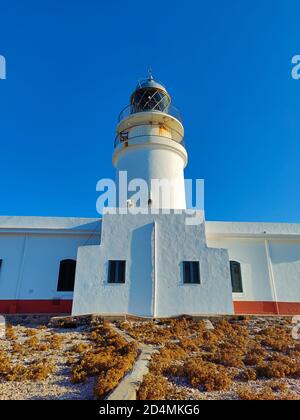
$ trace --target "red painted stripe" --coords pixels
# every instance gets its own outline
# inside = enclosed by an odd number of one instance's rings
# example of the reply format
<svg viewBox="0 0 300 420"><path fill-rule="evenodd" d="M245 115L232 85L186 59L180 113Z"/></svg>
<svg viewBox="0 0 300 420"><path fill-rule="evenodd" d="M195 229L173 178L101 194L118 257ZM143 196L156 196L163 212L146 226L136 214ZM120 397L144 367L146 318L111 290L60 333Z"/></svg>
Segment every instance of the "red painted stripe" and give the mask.
<svg viewBox="0 0 300 420"><path fill-rule="evenodd" d="M72 300L0 300L0 314L7 314L21 313L25 314L37 314L41 313L70 314L72 309ZM300 315L300 302L278 302L252 301L234 301L234 309L236 314L257 314L255 315L263 314Z"/></svg>
<svg viewBox="0 0 300 420"><path fill-rule="evenodd" d="M25 314L33 314L46 313L53 314L51 313L60 314L70 314L72 309L72 300L67 300L52 299L48 300L0 300L0 313L5 314L14 314L18 313Z"/></svg>
<svg viewBox="0 0 300 420"><path fill-rule="evenodd" d="M300 303L296 302L278 302L279 312L280 314L287 315L300 315Z"/></svg>
<svg viewBox="0 0 300 420"><path fill-rule="evenodd" d="M234 301L234 309L236 314L257 314L255 315L264 314L293 315L300 315L300 302L285 302L251 301Z"/></svg>

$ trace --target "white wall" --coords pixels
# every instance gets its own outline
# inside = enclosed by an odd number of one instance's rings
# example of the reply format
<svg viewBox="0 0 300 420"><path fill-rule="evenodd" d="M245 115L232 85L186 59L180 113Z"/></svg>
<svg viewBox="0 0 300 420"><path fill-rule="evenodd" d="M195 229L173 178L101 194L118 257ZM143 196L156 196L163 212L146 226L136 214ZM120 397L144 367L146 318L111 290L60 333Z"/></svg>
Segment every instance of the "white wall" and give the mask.
<svg viewBox="0 0 300 420"><path fill-rule="evenodd" d="M235 260L241 263L244 290L244 294L233 294L234 301L244 301L296 303L300 301L300 224L268 223L245 223L207 222L206 227L207 241L209 246L216 247L223 247L228 249L230 260Z"/></svg>
<svg viewBox="0 0 300 420"><path fill-rule="evenodd" d="M274 240L270 240L269 243L271 263L272 263L275 286L275 290L279 301L284 302L300 302L300 241Z"/></svg>
<svg viewBox="0 0 300 420"><path fill-rule="evenodd" d="M151 197L153 203L152 208L169 208L184 209L186 208L184 172L187 157L185 149L175 141L164 138L155 137L151 138L145 137L141 137L136 139L131 140L128 147L121 145L116 149L114 156L114 163L117 169L117 182L120 171L127 171L128 181L138 179L142 179L146 181L148 188L152 193ZM156 193L151 190L151 179L166 180L170 182L173 187L171 190L170 199L166 199L167 193L164 197L164 203ZM117 203L118 208L121 204Z"/></svg>
<svg viewBox="0 0 300 420"><path fill-rule="evenodd" d="M234 301L259 302L300 302L300 225L235 223L206 223L207 245L212 248L206 248L203 226L186 226L181 215L136 216L106 215L104 219L102 241L100 246L100 222L94 219L60 218L56 219L0 217L0 258L3 262L0 272L0 300L72 299L72 293L56 292L60 260L68 258L76 259L78 248L78 265L74 308L79 313L95 312L110 313L135 313L147 316L166 316L185 313L195 314L204 313L229 313L232 309L232 300L227 251L230 259L241 262L244 294L233 294ZM108 259L127 259L126 285L107 285ZM182 260L200 260L201 285L183 285ZM270 261L266 251L266 242L269 248Z"/></svg>
<svg viewBox="0 0 300 420"><path fill-rule="evenodd" d="M86 220L82 223L82 219L72 220L61 218L56 224L54 219L40 218L30 218L16 218L12 221L0 219L0 257L3 261L0 271L0 300L27 300L60 298L65 299L72 299L73 293L65 292L57 292L57 286L60 261L64 259L76 259L78 247L86 243L95 244L100 242L99 221Z"/></svg>
<svg viewBox="0 0 300 420"><path fill-rule="evenodd" d="M268 266L265 249L265 245L263 240L250 238L210 238L208 235L208 245L212 247L222 247L228 249L229 259L240 262L242 271L243 289L243 294L234 293L234 300L257 301L272 301L273 299L269 278Z"/></svg>
<svg viewBox="0 0 300 420"><path fill-rule="evenodd" d="M231 285L228 254L226 250L207 248L203 224L196 226L187 226L184 222L184 217L174 217L170 219L163 218L157 222L157 285L157 311L156 316L164 317L183 314L228 314L233 313ZM201 284L183 284L183 261L200 261L200 269Z"/></svg>
<svg viewBox="0 0 300 420"><path fill-rule="evenodd" d="M98 313L129 313L141 316L155 316L159 317L177 315L187 313L191 314L212 313L232 313L233 309L228 255L226 250L208 249L205 244L204 226L186 226L185 221L185 215L107 215L103 217L101 246L79 248L73 307L73 314ZM182 265L183 260L200 261L201 277L201 285L189 285L183 284ZM108 270L108 260L126 260L126 284L107 284Z"/></svg>
<svg viewBox="0 0 300 420"><path fill-rule="evenodd" d="M2 259L2 265L0 269L0 299L15 299L20 273L22 258L25 242L25 235L0 234L0 259Z"/></svg>

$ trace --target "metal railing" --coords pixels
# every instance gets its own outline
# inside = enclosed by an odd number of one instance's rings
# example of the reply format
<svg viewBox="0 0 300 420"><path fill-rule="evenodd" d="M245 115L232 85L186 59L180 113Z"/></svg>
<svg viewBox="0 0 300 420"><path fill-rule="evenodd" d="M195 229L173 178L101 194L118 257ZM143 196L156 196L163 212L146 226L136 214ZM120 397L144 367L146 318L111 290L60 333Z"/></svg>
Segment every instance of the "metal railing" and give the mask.
<svg viewBox="0 0 300 420"><path fill-rule="evenodd" d="M158 109L152 108L146 109L142 109L137 111L132 105L128 105L120 112L118 120L119 122L128 117L131 115L142 112L154 112L163 113L171 116L182 122L182 116L179 110L175 107L171 105L170 105L162 111Z"/></svg>
<svg viewBox="0 0 300 420"><path fill-rule="evenodd" d="M165 135L164 133L159 130L160 124L153 124L152 127L157 125L158 133L152 132L154 133L139 133L131 136L130 133L131 130L140 127L147 126L144 124L140 124L138 125L132 126L129 130L125 130L117 134L115 138L114 144L114 148L121 144L130 144L131 140L144 137L152 137L165 138L173 141L181 145L185 148L185 143L184 138L181 133L176 130L169 127L167 129L169 135Z"/></svg>

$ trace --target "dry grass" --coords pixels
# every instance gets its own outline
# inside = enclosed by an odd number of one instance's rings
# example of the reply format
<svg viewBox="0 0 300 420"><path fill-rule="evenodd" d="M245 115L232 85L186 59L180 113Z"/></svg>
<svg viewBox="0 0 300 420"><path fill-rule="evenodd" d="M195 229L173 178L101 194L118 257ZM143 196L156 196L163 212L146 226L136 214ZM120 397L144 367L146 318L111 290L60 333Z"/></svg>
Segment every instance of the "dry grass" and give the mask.
<svg viewBox="0 0 300 420"><path fill-rule="evenodd" d="M250 368L245 368L241 373L239 377L242 381L253 381L257 380L257 374L256 369Z"/></svg>
<svg viewBox="0 0 300 420"><path fill-rule="evenodd" d="M9 340L15 340L17 337L14 327L10 325L7 325L6 328L6 339Z"/></svg>
<svg viewBox="0 0 300 420"><path fill-rule="evenodd" d="M174 395L174 385L179 383L186 384L202 392L226 391L232 389L234 384L238 385L240 381L259 383L260 379L295 378L300 378L299 354L300 350L299 344L292 339L289 320L268 321L264 319L255 320L244 317L234 317L226 320L222 319L214 321L215 330L206 330L204 321L197 321L187 318L147 322L124 322L119 326L124 329L133 337L141 342L159 345L160 349L159 353L153 357L150 367L150 374L145 377L139 393L139 399L171 399ZM247 392L253 399L282 398L296 397L287 390L280 395L269 386L250 395L248 387L243 387L241 397L246 400ZM158 386L153 390L155 380Z"/></svg>
<svg viewBox="0 0 300 420"><path fill-rule="evenodd" d="M254 390L248 386L249 387L243 387L238 391L238 395L239 399L244 400L267 400L271 401L278 400L298 400L297 396L294 393L290 392L286 389L282 390L282 389L270 386L265 386L259 390Z"/></svg>
<svg viewBox="0 0 300 420"><path fill-rule="evenodd" d="M109 325L103 324L95 328L90 335L90 339L92 342L92 346L82 346L71 349L77 351L80 355L79 361L74 364L72 368L72 380L74 383L83 382L89 377L96 376L97 380L94 390L94 394L96 398L101 399L105 397L109 392L115 388L127 372L132 369L134 363L137 356L137 346L135 342L129 343L122 337L113 331Z"/></svg>
<svg viewBox="0 0 300 420"><path fill-rule="evenodd" d="M15 382L32 381L41 381L45 379L54 372L55 368L49 357L40 357L39 352L47 352L57 342L57 338L53 335L49 337L49 343L39 340L37 329L28 328L24 329L23 335L25 339L21 342L19 342L15 327L9 326L6 329L6 338L10 343L10 350L2 350L0 353L0 379L3 381Z"/></svg>
<svg viewBox="0 0 300 420"><path fill-rule="evenodd" d="M277 326L274 326L263 329L260 333L261 339L261 344L266 347L279 352L286 353L290 350L295 346L295 342L292 337L290 331L282 327Z"/></svg>
<svg viewBox="0 0 300 420"><path fill-rule="evenodd" d="M182 378L186 378L189 384L194 388L200 389L207 392L213 391L228 390L232 383L232 379L229 374L225 367L210 362L206 362L200 359L196 358L191 360L187 361L181 366L174 367L169 370L169 374L172 376L178 376Z"/></svg>
<svg viewBox="0 0 300 420"><path fill-rule="evenodd" d="M300 399L297 382L300 377L300 344L292 339L289 321L233 317L229 319L213 319L214 330L207 330L204 322L186 318L144 322L125 322L117 324L138 342L155 345L159 351L151 358L150 373L146 375L138 392L138 399L146 400L202 398L224 395L245 400L261 400ZM82 330L82 339L75 343L64 338L65 331L54 333L44 327L38 328L21 328L21 335L16 333L18 327L8 326L6 333L7 343L6 348L0 351L0 380L20 382L27 381L43 381L51 376L58 368L53 361L53 355L62 353L67 348L64 362L68 369L72 383L84 383L94 385L86 379L95 377L94 396L99 399L104 398L116 387L127 372L131 370L138 354L136 342L129 343L121 336L115 332L106 321L91 329Z"/></svg>
<svg viewBox="0 0 300 420"><path fill-rule="evenodd" d="M115 388L126 373L132 368L138 353L136 342L129 343L114 331L106 321L91 330L87 329L81 334L85 341L73 344L65 340L63 332L55 333L44 328L21 328L8 326L6 333L7 345L5 350L0 350L0 382L44 381L59 368L51 361L53 356L63 351L67 346L68 350L66 354L65 363L70 371L70 382L75 383L85 382L88 377L96 377L96 383L94 389L95 398L102 398Z"/></svg>
<svg viewBox="0 0 300 420"><path fill-rule="evenodd" d="M168 388L168 380L161 375L155 375L152 373L148 373L144 378L143 382L138 391L137 396L137 400L161 400L165 399L167 394Z"/></svg>
<svg viewBox="0 0 300 420"><path fill-rule="evenodd" d="M27 364L23 363L14 363L9 355L1 351L0 356L0 378L6 381L13 381L20 382L28 380L38 381L46 379L53 372L55 368L53 364L47 359L43 360L34 360Z"/></svg>
<svg viewBox="0 0 300 420"><path fill-rule="evenodd" d="M280 354L276 354L269 357L267 361L262 363L257 366L257 373L259 377L272 378L280 378L291 377L296 379L300 379L300 364L299 360Z"/></svg>

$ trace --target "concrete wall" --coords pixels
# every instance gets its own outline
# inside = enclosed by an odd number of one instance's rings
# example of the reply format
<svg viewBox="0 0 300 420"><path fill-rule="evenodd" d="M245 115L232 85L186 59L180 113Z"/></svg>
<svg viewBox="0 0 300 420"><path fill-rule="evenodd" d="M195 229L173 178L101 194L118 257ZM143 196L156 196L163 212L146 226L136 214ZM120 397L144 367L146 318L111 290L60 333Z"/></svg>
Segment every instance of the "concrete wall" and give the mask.
<svg viewBox="0 0 300 420"><path fill-rule="evenodd" d="M274 240L270 240L269 243L270 253L270 257L272 264L276 293L279 301L286 302L300 302L300 241Z"/></svg>
<svg viewBox="0 0 300 420"><path fill-rule="evenodd" d="M206 224L206 230L208 245L214 247L223 247L228 249L230 260L235 260L241 263L244 292L240 294L233 294L236 312L253 313L267 313L300 314L300 224L250 223L230 223L212 222Z"/></svg>
<svg viewBox="0 0 300 420"><path fill-rule="evenodd" d="M251 238L208 238L208 245L212 247L222 247L228 249L229 259L240 262L241 266L243 283L243 293L234 293L233 296L234 300L269 301L273 299L273 298L270 286L268 266L265 249L264 241Z"/></svg>
<svg viewBox="0 0 300 420"><path fill-rule="evenodd" d="M172 140L162 139L156 139L155 145L147 142L146 147L141 138L136 141L132 141L129 148L124 149L124 153L120 154L117 165L117 181L119 176L119 171L127 171L128 183L132 180L138 179L142 179L146 181L153 204L152 208L173 208L182 209L186 208L184 176L184 161L180 154L176 153L175 148L183 148ZM171 186L163 196L163 200L151 187L151 179L162 180L166 180ZM175 144L173 148L169 147L165 143ZM133 193L128 192L128 198L131 198ZM158 148L158 143L160 143L161 149Z"/></svg>
<svg viewBox="0 0 300 420"><path fill-rule="evenodd" d="M77 273L75 309L81 312L126 312L146 315L166 316L177 313L208 313L229 312L231 295L228 279L228 263L227 252L221 249L228 249L229 259L241 262L244 290L242 294L232 294L236 313L267 313L300 314L300 225L284 224L206 222L207 249L203 226L186 226L179 215L131 217L117 215L116 218L105 216L102 241L99 247L101 222L97 219L20 217L0 217L0 258L3 262L0 272L0 312L52 312L71 311L73 293L56 292L60 260L69 258L76 259L78 250L79 263ZM107 285L108 259L124 259L128 260L125 285ZM182 260L200 260L201 285L183 285ZM52 306L52 299L62 299L62 306Z"/></svg>
<svg viewBox="0 0 300 420"><path fill-rule="evenodd" d="M60 261L64 259L76 259L78 247L88 243L96 244L100 242L99 232L100 226L98 221L61 219L35 218L0 218L0 257L2 264L0 271L0 312L9 312L26 311L32 307L32 312L50 310L47 302L56 299L69 302L68 306L63 306L63 309L71 306L73 292L58 292L57 289ZM60 312L57 301L57 307L52 310ZM94 235L92 228L95 230Z"/></svg>
<svg viewBox="0 0 300 420"><path fill-rule="evenodd" d="M102 224L102 239L100 247L80 247L78 254L78 262L76 276L73 307L73 314L83 314L92 312L101 313L129 313L141 316L149 316L164 317L187 313L191 314L216 313L233 313L228 254L226 250L207 249L205 241L204 228L203 224L196 226L187 226L185 222L185 215L170 215L105 215ZM126 284L108 284L108 260L126 260ZM201 280L201 285L191 285L183 284L182 265L183 260L200 262Z"/></svg>
<svg viewBox="0 0 300 420"><path fill-rule="evenodd" d="M128 182L138 179L142 179L147 183L152 201L152 207L157 208L186 209L184 174L184 169L187 163L187 153L181 142L183 140L184 130L182 125L177 119L163 113L157 112L142 112L140 113L132 114L120 123L117 129L118 133L126 131L128 134L128 141L119 143L115 149L113 155L113 164L117 170L117 180L119 171L127 171L128 178ZM164 194L162 200L159 194L155 190L151 189L151 180L164 180L172 183L172 187L169 192ZM116 203L117 207L123 207L124 203Z"/></svg>

